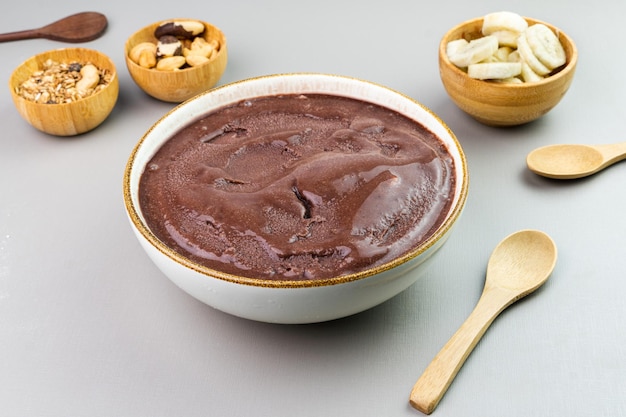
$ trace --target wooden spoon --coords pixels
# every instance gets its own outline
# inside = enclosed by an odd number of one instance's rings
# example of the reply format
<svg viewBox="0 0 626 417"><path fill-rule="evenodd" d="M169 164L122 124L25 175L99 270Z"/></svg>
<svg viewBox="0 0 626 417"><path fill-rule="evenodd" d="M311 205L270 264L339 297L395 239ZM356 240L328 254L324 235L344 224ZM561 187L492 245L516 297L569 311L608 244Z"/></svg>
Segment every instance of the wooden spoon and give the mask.
<svg viewBox="0 0 626 417"><path fill-rule="evenodd" d="M410 395L410 404L419 411L428 414L432 413L463 364L491 323L506 307L537 289L547 280L555 265L557 257L556 245L550 237L541 231L531 230L522 230L507 237L495 248L488 262L485 285L481 296L476 306L467 319L436 356L415 384Z"/></svg>
<svg viewBox="0 0 626 417"><path fill-rule="evenodd" d="M0 34L0 42L39 38L44 38L52 40L73 43L87 42L95 39L101 36L106 29L108 23L107 19L103 14L95 12L82 12L64 18L40 28L2 34Z"/></svg>
<svg viewBox="0 0 626 417"><path fill-rule="evenodd" d="M527 157L527 164L530 170L539 175L551 178L562 179L571 179L580 178L591 175L619 161L626 159L626 142L602 145L577 145L573 144L553 145L542 147L534 150Z"/></svg>

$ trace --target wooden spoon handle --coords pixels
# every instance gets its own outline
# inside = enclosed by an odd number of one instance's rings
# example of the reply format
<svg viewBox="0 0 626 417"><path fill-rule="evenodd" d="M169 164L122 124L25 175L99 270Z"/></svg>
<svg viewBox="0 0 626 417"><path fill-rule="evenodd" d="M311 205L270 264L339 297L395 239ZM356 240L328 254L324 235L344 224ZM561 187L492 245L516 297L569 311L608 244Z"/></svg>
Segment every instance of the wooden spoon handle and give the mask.
<svg viewBox="0 0 626 417"><path fill-rule="evenodd" d="M6 42L20 40L32 39L40 37L38 30L33 29L29 30L26 30L1 34L0 35L0 42Z"/></svg>
<svg viewBox="0 0 626 417"><path fill-rule="evenodd" d="M626 142L620 142L622 143L617 143L601 145L597 145L596 147L603 155L606 160L606 164L610 164L626 159Z"/></svg>
<svg viewBox="0 0 626 417"><path fill-rule="evenodd" d="M506 291L495 288L488 292L484 292L475 308L466 320L435 357L414 385L410 395L410 404L418 410L426 414L431 414L437 406L458 372L478 342L495 318L509 305L513 302L514 298Z"/></svg>

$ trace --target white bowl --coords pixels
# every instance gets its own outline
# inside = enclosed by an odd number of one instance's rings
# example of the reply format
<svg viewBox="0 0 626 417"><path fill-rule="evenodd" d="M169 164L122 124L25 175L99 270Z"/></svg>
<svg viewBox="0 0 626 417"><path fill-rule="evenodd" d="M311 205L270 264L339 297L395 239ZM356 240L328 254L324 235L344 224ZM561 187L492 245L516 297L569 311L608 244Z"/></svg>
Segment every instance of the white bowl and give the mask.
<svg viewBox="0 0 626 417"><path fill-rule="evenodd" d="M454 134L435 114L411 98L382 86L366 81L334 75L297 73L263 76L229 84L201 94L174 108L152 126L141 139L131 154L124 174L124 201L131 225L139 241L151 259L170 280L193 297L217 309L239 317L273 323L313 323L345 317L368 309L385 301L405 290L422 276L433 257L446 241L465 204L468 187L468 175L465 156ZM166 140L183 127L218 108L252 98L282 94L302 94L319 93L353 98L384 106L424 125L445 143L455 162L456 185L452 207L442 225L421 245L406 255L385 264L360 272L328 279L307 281L279 281L255 279L229 275L195 263L175 252L158 239L146 225L140 209L138 197L139 180L146 164Z"/></svg>

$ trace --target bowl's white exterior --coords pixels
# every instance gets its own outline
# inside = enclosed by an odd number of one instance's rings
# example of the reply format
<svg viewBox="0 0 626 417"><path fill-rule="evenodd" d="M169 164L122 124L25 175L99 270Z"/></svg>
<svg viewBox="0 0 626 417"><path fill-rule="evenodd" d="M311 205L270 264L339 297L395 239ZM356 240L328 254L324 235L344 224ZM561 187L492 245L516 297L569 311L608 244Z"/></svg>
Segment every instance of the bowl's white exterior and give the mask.
<svg viewBox="0 0 626 417"><path fill-rule="evenodd" d="M195 97L176 107L153 125L136 146L127 165L124 181L124 198L131 225L139 241L151 259L170 280L195 298L215 308L240 317L274 323L307 323L325 321L347 316L368 309L385 301L406 289L420 277L450 234L453 225L460 215L467 197L468 177L465 157L455 136L439 118L415 101L399 93L379 85L352 78L321 74L282 74L245 80L214 89ZM443 226L423 247L398 262L345 278L341 277L323 282L272 282L228 276L195 264L175 253L160 242L145 225L138 203L138 184L144 167L161 145L183 126L220 107L247 99L271 95L316 93L340 95L368 101L390 108L423 124L446 143L455 160L457 184L453 208Z"/></svg>
<svg viewBox="0 0 626 417"><path fill-rule="evenodd" d="M169 279L186 292L202 302L226 313L245 318L272 323L295 324L311 323L331 320L351 315L371 308L395 296L417 281L424 273L447 237L443 237L425 253L391 269L386 270L362 279L330 285L302 287L269 287L248 285L215 278L177 262L160 251L135 229L136 234L142 246L155 264Z"/></svg>

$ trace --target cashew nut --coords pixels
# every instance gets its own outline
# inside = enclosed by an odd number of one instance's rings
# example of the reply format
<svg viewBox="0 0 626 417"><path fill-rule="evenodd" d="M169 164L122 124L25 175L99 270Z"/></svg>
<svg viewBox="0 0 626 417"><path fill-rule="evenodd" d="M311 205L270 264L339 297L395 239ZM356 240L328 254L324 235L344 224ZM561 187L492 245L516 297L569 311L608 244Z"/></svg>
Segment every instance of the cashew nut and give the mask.
<svg viewBox="0 0 626 417"><path fill-rule="evenodd" d="M220 44L218 40L216 39L212 39L209 43L212 47L213 45L214 50L218 51L220 48Z"/></svg>
<svg viewBox="0 0 626 417"><path fill-rule="evenodd" d="M214 47L202 37L198 37L193 40L190 46L190 48L186 48L182 51L184 56L194 55L198 55L203 56L207 58L210 58L214 50Z"/></svg>
<svg viewBox="0 0 626 417"><path fill-rule="evenodd" d="M143 67L148 68L153 68L156 64L156 59L157 47L154 43L150 42L143 42L138 44L132 48L129 54L129 58L134 62Z"/></svg>
<svg viewBox="0 0 626 417"><path fill-rule="evenodd" d="M209 62L209 58L202 55L196 55L192 54L187 56L186 59L187 64L188 64L193 67L201 65L207 62Z"/></svg>
<svg viewBox="0 0 626 417"><path fill-rule="evenodd" d="M180 69L184 65L186 61L185 57L181 56L173 56L167 57L161 59L157 62L156 69L164 71L171 71Z"/></svg>
<svg viewBox="0 0 626 417"><path fill-rule="evenodd" d="M83 66L80 72L82 78L76 83L76 87L80 94L85 94L90 90L97 86L100 81L100 76L99 71L93 64L88 64Z"/></svg>
<svg viewBox="0 0 626 417"><path fill-rule="evenodd" d="M141 52L138 63L141 66L149 69L155 67L157 62L156 59L156 54L146 50Z"/></svg>

